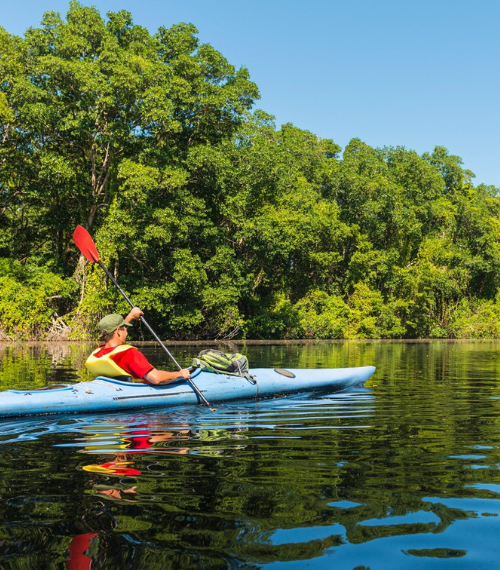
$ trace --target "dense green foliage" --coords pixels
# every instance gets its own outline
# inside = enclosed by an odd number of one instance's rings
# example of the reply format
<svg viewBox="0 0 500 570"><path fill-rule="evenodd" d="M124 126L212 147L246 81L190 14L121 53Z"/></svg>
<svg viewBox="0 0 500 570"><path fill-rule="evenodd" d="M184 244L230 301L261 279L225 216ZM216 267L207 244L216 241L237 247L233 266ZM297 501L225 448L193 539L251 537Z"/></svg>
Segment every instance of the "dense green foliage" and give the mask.
<svg viewBox="0 0 500 570"><path fill-rule="evenodd" d="M210 45L199 43L194 26L182 23L152 35L123 11L102 17L97 10L72 1L66 18L47 12L39 28L29 29L22 39L0 29L0 332L6 337L86 336L103 313L128 310L100 269L81 260L70 238L77 223L84 225L93 234L102 259L161 334L176 338L330 338L493 337L500 333L500 232L498 188L474 184L472 173L463 168L461 159L440 146L421 156L405 147L374 149L355 138L345 149L289 124L277 128L268 114L252 110L259 94L246 69L236 69Z"/></svg>

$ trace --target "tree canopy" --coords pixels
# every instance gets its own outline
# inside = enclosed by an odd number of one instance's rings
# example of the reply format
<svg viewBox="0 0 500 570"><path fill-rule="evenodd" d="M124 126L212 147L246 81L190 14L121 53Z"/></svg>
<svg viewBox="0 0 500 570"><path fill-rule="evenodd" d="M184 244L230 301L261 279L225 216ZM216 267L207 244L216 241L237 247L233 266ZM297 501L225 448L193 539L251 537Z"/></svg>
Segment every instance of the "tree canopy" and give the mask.
<svg viewBox="0 0 500 570"><path fill-rule="evenodd" d="M422 155L401 147L373 148L355 138L344 149L290 123L277 128L272 117L254 106L260 95L246 68L237 69L210 45L200 43L195 26L182 23L150 33L124 11L106 14L72 1L65 18L54 12L46 12L39 28L30 28L22 38L0 30L0 338L85 338L103 314L127 309L100 269L84 262L70 239L78 223L92 233L103 261L161 334L175 339L240 338L337 338L492 337L500 334L500 233L498 188L473 184L473 174L442 146Z"/></svg>

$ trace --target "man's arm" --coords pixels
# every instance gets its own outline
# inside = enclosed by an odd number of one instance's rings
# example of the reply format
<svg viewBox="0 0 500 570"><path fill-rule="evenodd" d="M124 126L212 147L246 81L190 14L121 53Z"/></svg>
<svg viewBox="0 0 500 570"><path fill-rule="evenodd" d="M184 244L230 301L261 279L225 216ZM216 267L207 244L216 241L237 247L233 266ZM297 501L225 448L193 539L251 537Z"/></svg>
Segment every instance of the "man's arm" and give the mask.
<svg viewBox="0 0 500 570"><path fill-rule="evenodd" d="M190 378L190 372L186 369L178 370L180 371L171 372L160 370L153 368L142 378L147 382L151 384L167 384L181 378L188 379Z"/></svg>
<svg viewBox="0 0 500 570"><path fill-rule="evenodd" d="M144 314L142 310L138 307L134 307L124 319L125 321L129 323L135 320L140 320L140 317Z"/></svg>

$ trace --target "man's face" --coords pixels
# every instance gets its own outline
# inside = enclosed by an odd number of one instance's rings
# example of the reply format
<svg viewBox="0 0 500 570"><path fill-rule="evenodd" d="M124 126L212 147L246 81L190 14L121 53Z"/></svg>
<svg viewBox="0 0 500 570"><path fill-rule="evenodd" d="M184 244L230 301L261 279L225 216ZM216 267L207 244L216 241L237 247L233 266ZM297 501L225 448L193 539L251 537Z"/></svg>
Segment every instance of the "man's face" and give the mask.
<svg viewBox="0 0 500 570"><path fill-rule="evenodd" d="M122 326L117 329L118 336L121 341L124 342L125 342L128 334L128 327L126 326Z"/></svg>

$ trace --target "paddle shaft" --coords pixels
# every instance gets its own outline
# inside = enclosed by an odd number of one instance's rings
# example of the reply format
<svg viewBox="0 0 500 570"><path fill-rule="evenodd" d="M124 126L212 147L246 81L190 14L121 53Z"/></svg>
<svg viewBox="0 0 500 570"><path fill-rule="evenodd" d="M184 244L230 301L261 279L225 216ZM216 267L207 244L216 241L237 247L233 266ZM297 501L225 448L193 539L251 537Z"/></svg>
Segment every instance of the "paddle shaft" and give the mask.
<svg viewBox="0 0 500 570"><path fill-rule="evenodd" d="M156 340L169 356L180 370L183 368L180 365L151 327L142 315L140 318L141 321L146 327ZM103 263L99 259L97 262L119 291L132 308L136 307L135 306ZM202 400L207 407L211 407L209 403L191 379L186 379L200 399Z"/></svg>

